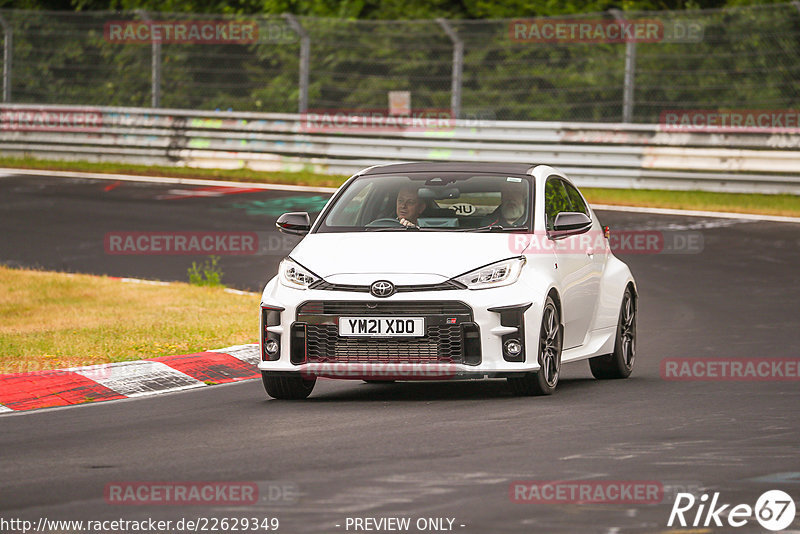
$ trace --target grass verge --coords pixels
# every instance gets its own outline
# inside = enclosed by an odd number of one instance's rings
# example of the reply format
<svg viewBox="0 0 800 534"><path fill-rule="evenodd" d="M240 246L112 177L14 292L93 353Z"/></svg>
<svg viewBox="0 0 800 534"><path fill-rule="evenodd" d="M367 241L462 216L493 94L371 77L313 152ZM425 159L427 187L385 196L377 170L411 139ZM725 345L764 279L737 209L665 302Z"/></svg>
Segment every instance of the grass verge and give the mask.
<svg viewBox="0 0 800 534"><path fill-rule="evenodd" d="M200 287L179 283L162 286L126 283L105 277L16 269L0 266L0 374L34 371L192 353L239 344L252 343L257 340L257 312L260 297L227 293L221 288Z"/></svg>
<svg viewBox="0 0 800 534"><path fill-rule="evenodd" d="M773 195L755 194L722 193L698 191L634 190L622 189L580 188L591 204L605 204L707 211L716 211L800 217L800 195L779 194Z"/></svg>
<svg viewBox="0 0 800 534"><path fill-rule="evenodd" d="M156 176L264 183L275 183L293 185L304 185L320 187L338 187L349 177L334 175L324 175L311 172L264 172L247 169L211 169L100 162L47 160L34 158L0 157L0 167L46 170L53 170Z"/></svg>
<svg viewBox="0 0 800 534"><path fill-rule="evenodd" d="M787 194L777 195L654 190L581 188L591 203L693 210L719 211L800 217L800 196ZM308 172L263 172L246 169L200 169L180 167L153 166L117 163L74 161L43 160L32 158L0 157L0 167L142 175L223 180L247 182L305 185L321 187L338 187L346 180L347 176L325 175Z"/></svg>

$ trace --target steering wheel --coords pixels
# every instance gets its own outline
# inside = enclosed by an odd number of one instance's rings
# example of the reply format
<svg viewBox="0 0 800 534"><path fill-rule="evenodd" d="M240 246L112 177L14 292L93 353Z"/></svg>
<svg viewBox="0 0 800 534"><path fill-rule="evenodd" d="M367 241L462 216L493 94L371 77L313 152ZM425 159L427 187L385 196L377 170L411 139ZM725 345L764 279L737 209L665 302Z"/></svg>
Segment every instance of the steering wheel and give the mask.
<svg viewBox="0 0 800 534"><path fill-rule="evenodd" d="M392 226L402 227L404 226L399 220L394 218L384 217L375 220L365 225L365 227L394 227Z"/></svg>

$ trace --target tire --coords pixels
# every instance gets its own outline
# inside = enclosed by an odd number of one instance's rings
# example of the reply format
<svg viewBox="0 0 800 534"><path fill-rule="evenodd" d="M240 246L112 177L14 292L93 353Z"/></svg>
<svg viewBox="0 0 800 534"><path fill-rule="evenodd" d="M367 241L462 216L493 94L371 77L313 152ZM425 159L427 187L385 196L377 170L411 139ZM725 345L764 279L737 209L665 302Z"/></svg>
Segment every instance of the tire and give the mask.
<svg viewBox="0 0 800 534"><path fill-rule="evenodd" d="M613 353L592 358L589 361L591 372L596 379L619 379L629 377L633 369L636 352L636 336L637 302L629 286L623 296L617 328L614 349Z"/></svg>
<svg viewBox="0 0 800 534"><path fill-rule="evenodd" d="M316 377L307 380L300 376L288 376L272 375L262 372L262 380L267 394L275 399L294 400L301 400L307 398L311 393L315 385Z"/></svg>
<svg viewBox="0 0 800 534"><path fill-rule="evenodd" d="M531 396L550 395L554 392L558 382L560 370L563 339L563 329L560 322L560 314L552 299L548 296L545 302L540 330L538 349L538 359L541 369L536 372L525 373L521 376L507 378L508 384L513 394L519 396Z"/></svg>

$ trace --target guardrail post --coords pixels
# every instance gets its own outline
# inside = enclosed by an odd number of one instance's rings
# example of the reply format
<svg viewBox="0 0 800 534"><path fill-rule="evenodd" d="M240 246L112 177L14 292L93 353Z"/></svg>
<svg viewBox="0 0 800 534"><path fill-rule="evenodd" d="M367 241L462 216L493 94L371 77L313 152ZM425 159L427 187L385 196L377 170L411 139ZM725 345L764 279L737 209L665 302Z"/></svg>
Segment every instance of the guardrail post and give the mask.
<svg viewBox="0 0 800 534"><path fill-rule="evenodd" d="M310 71L310 36L293 14L283 14L284 17L292 28L300 38L299 78L298 114L307 112L308 104L309 73Z"/></svg>
<svg viewBox="0 0 800 534"><path fill-rule="evenodd" d="M623 102L623 111L622 122L627 123L631 123L633 118L634 96L635 73L636 51L636 42L630 40L626 42L624 81ZM620 10L616 9L610 9L609 11L620 24L624 23L624 18Z"/></svg>
<svg viewBox="0 0 800 534"><path fill-rule="evenodd" d="M453 119L459 119L461 111L461 97L464 45L463 41L447 20L442 18L437 18L436 20L451 40L454 46L453 53L452 69L451 92L451 111Z"/></svg>
<svg viewBox="0 0 800 534"><path fill-rule="evenodd" d="M154 39L151 45L151 107L156 108L160 107L161 67L161 42ZM137 10L143 20L149 22L152 20L147 12L143 10Z"/></svg>
<svg viewBox="0 0 800 534"><path fill-rule="evenodd" d="M11 88L12 66L13 40L13 30L9 22L0 14L0 25L2 25L4 35L3 62L3 102L7 103L11 103Z"/></svg>

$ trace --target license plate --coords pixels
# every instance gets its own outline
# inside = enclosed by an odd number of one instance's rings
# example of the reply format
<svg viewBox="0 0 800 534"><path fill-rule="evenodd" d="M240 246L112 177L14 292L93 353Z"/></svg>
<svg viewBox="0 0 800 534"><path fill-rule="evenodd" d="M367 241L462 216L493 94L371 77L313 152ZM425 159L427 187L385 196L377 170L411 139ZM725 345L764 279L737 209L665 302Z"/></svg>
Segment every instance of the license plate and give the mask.
<svg viewBox="0 0 800 534"><path fill-rule="evenodd" d="M339 335L347 337L420 337L425 335L425 319L417 317L360 317L339 317Z"/></svg>

